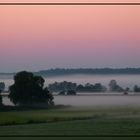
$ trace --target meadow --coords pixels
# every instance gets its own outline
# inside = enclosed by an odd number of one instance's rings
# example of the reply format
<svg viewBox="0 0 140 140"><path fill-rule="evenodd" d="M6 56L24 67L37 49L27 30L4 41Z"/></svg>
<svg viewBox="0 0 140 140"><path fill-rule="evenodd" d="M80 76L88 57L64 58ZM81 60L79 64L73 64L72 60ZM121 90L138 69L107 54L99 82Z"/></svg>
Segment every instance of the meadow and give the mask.
<svg viewBox="0 0 140 140"><path fill-rule="evenodd" d="M48 109L25 109L19 110L21 109L14 110L0 111L0 139L7 140L13 140L19 139L24 140L24 139L28 140L29 139L42 140L47 139L54 140L58 139L65 140L63 139L70 140L70 139L77 140L89 140L93 139L98 140L107 139L111 140L112 138L115 139L128 139L139 139L140 133L140 101L139 103L140 96L131 94L126 96L112 93L114 94L100 94L92 96L88 95L66 96L55 96L54 101L56 105L56 108ZM102 77L100 78L99 76L92 78L88 77L86 82L90 82L94 83L96 81L100 83L100 79L104 79L103 85L104 83L106 86L111 79L116 79L117 77L112 76L107 79ZM120 79L119 85L123 85L123 81L128 87L130 85L138 84L138 80L134 81L139 78L132 77L134 78L130 77L124 81ZM2 102L6 105L11 105L10 101L5 97ZM84 77L79 76L77 83L83 81ZM58 77L57 81L62 81L66 79L62 78L64 79ZM124 82L129 81L133 83L127 83ZM55 81L51 79L50 83ZM72 81L73 77L68 80ZM95 79L95 81L90 80ZM116 80L119 81L119 78ZM7 85L11 83L7 83Z"/></svg>
<svg viewBox="0 0 140 140"><path fill-rule="evenodd" d="M70 139L73 135L73 139L86 139L91 139L94 135L94 138L98 140L103 139L104 136L114 137L117 139L119 135L120 137L125 136L129 136L131 140L132 136L139 136L140 132L140 107L109 107L111 108L105 107L97 108L91 107L93 108L83 107L66 107L61 107L54 109L45 109L29 110L17 111L19 110L11 111L0 112L0 137L7 140L10 139L14 139L18 136L21 139L39 139L43 139L48 138L53 140L61 138L62 139ZM42 137L46 135L48 137ZM135 137L136 140L139 137Z"/></svg>

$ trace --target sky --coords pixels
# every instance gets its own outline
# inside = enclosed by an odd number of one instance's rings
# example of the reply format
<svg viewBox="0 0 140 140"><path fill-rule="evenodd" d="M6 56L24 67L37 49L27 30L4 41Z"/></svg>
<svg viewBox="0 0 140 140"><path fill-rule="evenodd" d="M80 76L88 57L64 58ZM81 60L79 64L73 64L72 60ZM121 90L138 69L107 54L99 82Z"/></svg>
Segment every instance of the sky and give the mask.
<svg viewBox="0 0 140 140"><path fill-rule="evenodd" d="M0 6L0 72L15 72L23 70L35 71L53 68L98 68L109 67L113 68L132 67L140 67L140 6ZM11 0L0 0L0 2L14 2Z"/></svg>
<svg viewBox="0 0 140 140"><path fill-rule="evenodd" d="M140 0L0 0L0 2L140 2Z"/></svg>

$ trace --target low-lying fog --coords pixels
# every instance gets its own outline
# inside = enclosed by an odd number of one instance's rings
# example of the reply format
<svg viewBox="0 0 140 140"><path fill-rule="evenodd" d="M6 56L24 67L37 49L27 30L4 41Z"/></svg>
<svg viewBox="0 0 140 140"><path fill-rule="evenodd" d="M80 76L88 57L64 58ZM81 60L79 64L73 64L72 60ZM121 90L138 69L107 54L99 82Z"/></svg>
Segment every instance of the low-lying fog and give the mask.
<svg viewBox="0 0 140 140"><path fill-rule="evenodd" d="M93 107L91 106L96 107L100 106L99 107L111 106L109 107L118 106L140 106L140 95L119 95L121 94L115 95L117 94L113 95L110 95L106 94L108 95L84 95L68 96L54 96L54 101L56 105L67 105L79 107ZM12 104L8 98L7 97L3 97L3 103L7 105L12 105Z"/></svg>

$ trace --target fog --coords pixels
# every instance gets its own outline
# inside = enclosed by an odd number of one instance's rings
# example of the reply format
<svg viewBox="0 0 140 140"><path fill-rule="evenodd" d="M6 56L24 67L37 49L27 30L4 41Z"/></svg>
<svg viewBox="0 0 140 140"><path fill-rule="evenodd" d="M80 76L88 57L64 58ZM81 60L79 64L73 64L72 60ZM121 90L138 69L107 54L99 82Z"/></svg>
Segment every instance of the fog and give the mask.
<svg viewBox="0 0 140 140"><path fill-rule="evenodd" d="M105 95L101 94L102 95L85 95L69 96L54 96L54 99L55 105L68 105L78 107L113 107L120 106L118 107L124 106L122 107L135 106L139 106L140 108L140 95L123 95L117 94L113 95ZM3 99L3 103L6 105L13 105L7 97L4 97Z"/></svg>
<svg viewBox="0 0 140 140"><path fill-rule="evenodd" d="M101 83L107 87L108 87L108 83L109 85L110 80L115 79L117 81L118 85L122 86L124 88L129 87L131 89L136 85L140 86L140 75L87 75L77 74L75 75L62 76L50 77L45 77L45 86L47 86L47 85L56 81L59 82L66 81L73 82L79 84L84 84L89 83L93 84L97 83ZM5 77L0 77L0 81L3 82L5 82L6 86L6 91L8 88L8 87L14 83L13 79L8 77L9 78Z"/></svg>
<svg viewBox="0 0 140 140"><path fill-rule="evenodd" d="M103 107L108 106L140 106L140 97L138 94L136 95L133 93L129 93L129 95L123 95L123 93L92 93L95 95L91 95L88 93L84 93L84 95L81 94L76 96L54 96L54 101L56 105L64 105L79 106L83 107L84 106L95 106L93 107L99 106ZM52 83L56 81L58 82L67 81L73 82L78 84L82 84L89 83L94 84L99 82L108 87L108 82L109 84L110 80L115 79L119 85L125 88L125 87L129 87L131 90L135 84L139 86L140 86L140 75L70 75L68 76L49 77L47 77L45 79L45 86L46 86L50 83ZM5 82L6 86L6 89L8 89L8 85L9 86L15 82L10 78L0 78L0 82L1 81ZM3 98L3 103L7 105L12 105L12 104L8 98L6 97Z"/></svg>

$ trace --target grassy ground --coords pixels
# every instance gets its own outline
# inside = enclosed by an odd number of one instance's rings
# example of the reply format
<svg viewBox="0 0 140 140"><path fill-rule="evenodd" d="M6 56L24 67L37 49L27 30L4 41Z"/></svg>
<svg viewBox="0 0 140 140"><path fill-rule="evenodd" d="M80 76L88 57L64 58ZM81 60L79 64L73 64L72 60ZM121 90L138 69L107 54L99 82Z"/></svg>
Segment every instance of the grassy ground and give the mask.
<svg viewBox="0 0 140 140"><path fill-rule="evenodd" d="M26 111L12 111L0 112L0 125L7 125L22 124L41 123L56 122L60 121L79 120L104 118L103 119L107 118L111 118L111 119L115 117L116 118L139 118L140 114L140 108L132 107L120 107L114 108L116 107L110 108L86 108L66 107L68 108L49 109L28 110Z"/></svg>
<svg viewBox="0 0 140 140"><path fill-rule="evenodd" d="M77 120L73 121L57 122L50 123L36 124L20 125L2 126L0 129L0 134L3 135L22 135L20 136L27 135L32 135L36 136L43 135L48 135L52 136L53 135L60 136L64 135L63 136L75 135L79 136L84 135L82 136L88 135L92 136L93 135L117 135L139 135L140 133L140 119L134 119L136 120L130 119L125 120L123 119L92 119L90 120Z"/></svg>
<svg viewBox="0 0 140 140"><path fill-rule="evenodd" d="M138 137L54 137L56 138L48 137L20 137L16 138L18 137L7 138L1 137L0 139L3 140L139 140L140 138Z"/></svg>
<svg viewBox="0 0 140 140"><path fill-rule="evenodd" d="M53 137L55 138L49 137L14 137L10 138L0 137L1 140L139 140L140 138L138 137Z"/></svg>
<svg viewBox="0 0 140 140"><path fill-rule="evenodd" d="M40 110L17 111L0 112L0 134L1 138L5 140L11 139L13 138L2 138L2 136L21 136L19 139L24 139L26 138L22 136L39 136L43 135L52 136L57 136L61 137L61 140L65 139L66 138L60 136L91 136L95 135L102 136L107 135L111 136L118 135L136 135L134 136L140 135L140 108L133 107L107 108L72 108L68 107L70 108L64 108L45 110L46 109ZM48 138L51 140L59 139L56 137L52 138ZM82 138L74 137L76 138L71 138L74 140L80 139ZM103 138L95 138L99 140ZM88 138L83 137L83 140ZM35 140L40 138L36 137ZM41 139L47 139L42 137ZM66 137L68 138L66 139L72 139L70 138ZM87 139L91 139L90 137ZM29 139L27 138L25 139L27 140ZM29 138L32 139L31 137Z"/></svg>

